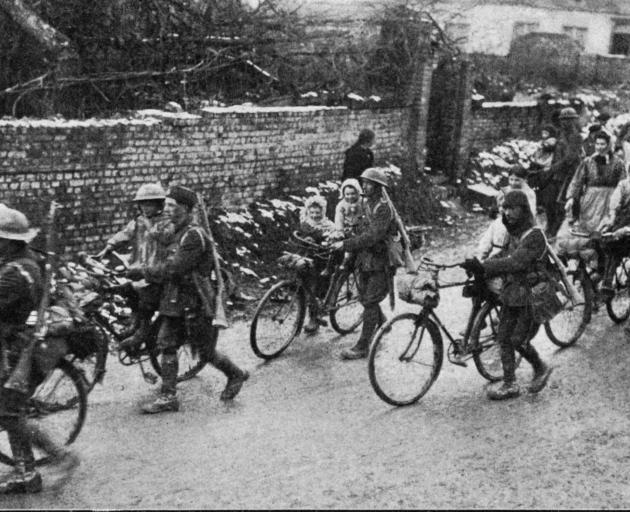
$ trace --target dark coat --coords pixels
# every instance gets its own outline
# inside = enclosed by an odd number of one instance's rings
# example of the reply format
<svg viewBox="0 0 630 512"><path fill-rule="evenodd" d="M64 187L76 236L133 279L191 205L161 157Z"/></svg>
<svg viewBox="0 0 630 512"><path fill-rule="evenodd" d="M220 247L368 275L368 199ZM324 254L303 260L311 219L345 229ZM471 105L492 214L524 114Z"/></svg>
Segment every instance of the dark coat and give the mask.
<svg viewBox="0 0 630 512"><path fill-rule="evenodd" d="M186 225L177 231L167 249L167 256L165 262L143 267L145 279L149 282L163 284L159 312L165 316L178 317L184 316L187 309L195 313L201 312L202 304L193 277L193 273L208 277L210 276L213 268L212 254L208 238L200 227L192 225Z"/></svg>
<svg viewBox="0 0 630 512"><path fill-rule="evenodd" d="M342 181L351 178L358 179L364 170L373 166L374 160L374 155L371 149L363 147L357 142L345 151L345 157L343 167Z"/></svg>
<svg viewBox="0 0 630 512"><path fill-rule="evenodd" d="M0 274L0 323L20 327L24 325L31 312L38 307L43 288L41 271L33 253L29 249L25 248L1 261Z"/></svg>
<svg viewBox="0 0 630 512"><path fill-rule="evenodd" d="M380 198L374 199L363 198L363 205L365 216L360 227L359 234L342 242L345 251L357 252L357 268L365 272L384 270L401 263L390 261L388 242L397 232L395 224L393 211L384 199Z"/></svg>
<svg viewBox="0 0 630 512"><path fill-rule="evenodd" d="M582 139L580 134L577 132L569 135L563 133L559 139L554 152L554 155L550 169L550 175L552 180L558 183L562 183L566 186L571 179L581 160L585 155L582 144Z"/></svg>
<svg viewBox="0 0 630 512"><path fill-rule="evenodd" d="M492 277L501 275L505 276L505 284L501 296L502 303L508 306L525 307L528 303L531 287L541 281L541 261L546 249L545 237L539 228L534 228L521 239L522 235L511 237L506 256L487 260L483 262L486 277Z"/></svg>

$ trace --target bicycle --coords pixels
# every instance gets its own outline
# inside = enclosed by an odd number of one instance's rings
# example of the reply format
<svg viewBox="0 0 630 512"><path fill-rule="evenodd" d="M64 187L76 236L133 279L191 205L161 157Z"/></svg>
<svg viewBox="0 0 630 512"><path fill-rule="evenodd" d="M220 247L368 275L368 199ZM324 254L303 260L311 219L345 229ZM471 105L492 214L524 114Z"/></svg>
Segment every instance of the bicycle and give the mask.
<svg viewBox="0 0 630 512"><path fill-rule="evenodd" d="M106 372L106 363L109 352L116 353L121 364L125 366L138 365L145 381L150 384L157 383L157 376L145 370L144 363L149 362L158 376L162 376L157 339L162 317L157 312L151 323L148 335L141 346L132 350L120 349L120 343L134 332L132 310L128 305L134 301L135 293L130 281L123 277L120 270L112 269L88 255L80 255L82 266L74 265L89 276L95 289L93 293L88 293L81 302L81 307L90 325L97 328L106 341L97 345L98 349L81 358L75 356L73 362L81 366L87 386L88 392L92 390L95 384L102 381ZM189 380L198 374L208 362L202 351L192 347L189 339L178 349L179 367L178 382ZM213 327L213 335L218 337L218 329Z"/></svg>
<svg viewBox="0 0 630 512"><path fill-rule="evenodd" d="M473 300L465 331L459 339L454 338L436 314L433 305L423 305L419 313L408 312L396 315L379 328L371 345L368 358L368 369L371 385L378 396L387 403L397 406L412 405L427 393L441 371L444 355L442 332L446 335L450 343L446 354L450 363L466 367L466 360L472 358L477 370L487 381L494 382L501 380L503 376L499 347L496 342L500 305L497 295L489 290L483 277L476 275L463 281L439 283L439 271L461 266L462 263L446 264L436 263L427 258L422 258L419 268L433 272L439 289L463 286L462 295ZM521 355L516 355L516 366L521 363Z"/></svg>
<svg viewBox="0 0 630 512"><path fill-rule="evenodd" d="M300 250L308 252L310 257L286 251L284 257L293 275L274 284L262 297L255 311L250 328L250 345L255 354L262 359L270 360L279 356L301 332L304 323L307 305L307 301L317 302L319 313L328 314L331 325L335 331L342 335L350 334L362 323L363 309L359 303L356 276L352 270L337 267L329 277L324 298L315 296L304 279L304 272L314 267L313 258L321 258L330 257L330 250L306 239L294 231L292 243Z"/></svg>
<svg viewBox="0 0 630 512"><path fill-rule="evenodd" d="M69 361L65 359L61 359L54 368L37 387L27 402L26 411L27 418L31 421L37 421L40 426L57 441L64 445L68 445L74 442L79 434L84 424L87 411L87 391L82 373ZM6 431L0 427L0 462L13 466L15 462L11 455L11 451ZM35 461L36 465L43 465L49 462L52 457L34 448Z"/></svg>

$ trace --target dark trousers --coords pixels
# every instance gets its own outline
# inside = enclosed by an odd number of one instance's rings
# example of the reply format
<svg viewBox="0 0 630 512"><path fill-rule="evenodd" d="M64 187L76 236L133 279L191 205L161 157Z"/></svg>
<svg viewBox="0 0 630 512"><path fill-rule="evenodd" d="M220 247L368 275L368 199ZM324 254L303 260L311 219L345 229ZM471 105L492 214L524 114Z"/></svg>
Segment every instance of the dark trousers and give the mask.
<svg viewBox="0 0 630 512"><path fill-rule="evenodd" d="M389 275L384 269L379 271L359 271L357 274L357 284L359 295L359 299L364 308L362 330L358 341L357 342L357 347L362 350L368 350L370 342L375 332L384 320L384 316L380 307L379 303L386 298L389 290L388 283Z"/></svg>
<svg viewBox="0 0 630 512"><path fill-rule="evenodd" d="M551 181L538 191L538 202L544 210L547 218L547 232L548 236L555 236L563 221L565 216L564 205L563 201L559 202L558 198L562 185L562 183L555 181Z"/></svg>
<svg viewBox="0 0 630 512"><path fill-rule="evenodd" d="M158 348L162 351L162 392L166 394L175 393L177 380L178 368L177 350L183 343L190 343L193 350L198 350L202 357L208 362L223 373L229 378L239 375L241 371L227 356L216 350L218 338L218 329L212 325L212 318L200 317L188 319L181 317L163 317L157 339Z"/></svg>
<svg viewBox="0 0 630 512"><path fill-rule="evenodd" d="M543 366L540 356L530 342L537 332L540 326L532 317L529 307L502 306L496 341L500 344L501 358L504 374L504 383L511 384L515 382L515 372L516 368L515 357L515 351L519 352L532 366L535 372L539 371Z"/></svg>
<svg viewBox="0 0 630 512"><path fill-rule="evenodd" d="M624 257L630 256L630 239L625 238L617 241L608 242L602 247L604 255L603 260L600 258L600 263L605 260L603 285L608 287L612 286L616 268L618 267Z"/></svg>

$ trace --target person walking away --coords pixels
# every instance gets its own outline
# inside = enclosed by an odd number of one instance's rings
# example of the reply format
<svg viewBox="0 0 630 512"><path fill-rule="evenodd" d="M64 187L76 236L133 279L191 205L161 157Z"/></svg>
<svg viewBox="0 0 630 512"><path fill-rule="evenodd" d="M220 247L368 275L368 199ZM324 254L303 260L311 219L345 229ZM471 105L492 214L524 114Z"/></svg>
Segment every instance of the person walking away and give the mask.
<svg viewBox="0 0 630 512"><path fill-rule="evenodd" d="M301 235L315 243L320 244L331 237L335 231L335 224L326 217L327 203L324 197L315 195L307 198L301 213L301 219L299 231ZM308 296L309 303L307 309L308 318L304 328L305 332L310 333L316 332L320 325L324 325L324 321L320 319L320 308L317 300L325 293L328 282L324 279L327 269L327 260L320 257L313 256L313 266L301 272L302 278L309 288L310 292Z"/></svg>
<svg viewBox="0 0 630 512"><path fill-rule="evenodd" d="M0 204L0 347L3 366L8 365L0 370L0 425L6 432L15 464L12 471L0 481L0 494L17 493L34 493L42 490L42 477L35 467L33 446L50 455L60 471L67 473L79 464L78 458L69 451L55 443L47 432L43 431L36 422L26 417L26 403L29 397L4 386L20 358L22 350L30 341L25 324L31 312L38 307L43 291L43 278L35 256L28 246L39 230L31 228L25 214ZM63 354L59 351L55 354L52 347L47 350L37 346L34 353L46 356L48 369L43 368L42 357L34 357L29 388L30 396Z"/></svg>
<svg viewBox="0 0 630 512"><path fill-rule="evenodd" d="M590 239L573 235L570 231L575 230L588 234L599 231L607 216L610 199L617 185L625 176L623 161L613 154L610 144L610 135L601 130L597 135L595 143L596 151L582 162L568 188L566 209L567 217L558 232L556 242L558 255L563 255L583 250L588 262L588 266L591 273L597 273L600 263L596 251L590 248ZM598 281L600 276L594 275L594 280Z"/></svg>
<svg viewBox="0 0 630 512"><path fill-rule="evenodd" d="M369 129L364 129L359 132L358 140L349 148L345 152L345 157L343 166L342 181L351 178L358 179L364 170L373 166L374 162L374 155L371 149L370 149L375 139L375 135L373 131Z"/></svg>
<svg viewBox="0 0 630 512"><path fill-rule="evenodd" d="M393 291L392 282L396 267L403 265L402 251L392 209L382 194L382 188L389 188L389 178L383 170L378 168L369 168L362 173L361 180L365 197L362 202L365 216L358 234L348 239L331 244L332 250L356 252L357 283L360 301L364 309L362 330L358 340L354 346L341 352L342 359L351 360L367 357L370 342L376 330L384 322L384 315L379 304Z"/></svg>
<svg viewBox="0 0 630 512"><path fill-rule="evenodd" d="M160 183L148 183L140 186L133 199L140 211L139 215L128 223L123 230L115 234L107 241L106 246L96 257L102 258L118 247L131 244L131 255L130 266L152 265L164 258L164 248L166 244L163 238L168 222L163 213L166 194ZM125 350L132 350L141 345L149 333L151 321L155 311L159 308L160 288L158 284L144 282L133 287L137 295L137 304L135 304L136 326L134 334L122 341L119 347Z"/></svg>
<svg viewBox="0 0 630 512"><path fill-rule="evenodd" d="M359 182L355 179L350 178L343 182L340 189L340 200L337 205L335 211L335 228L338 233L342 233L344 238L350 237L356 235L364 214L361 198L363 192ZM343 268L351 269L353 265L352 253L346 251L342 264Z"/></svg>
<svg viewBox="0 0 630 512"><path fill-rule="evenodd" d="M161 353L162 383L160 395L156 400L142 407L143 412L149 414L179 410L179 402L176 389L178 369L178 347L187 340L198 347L209 363L226 375L227 383L221 395L221 400L231 400L237 395L249 375L216 349L218 333L204 304L204 298L215 294L213 289L200 289L205 282L209 285L210 276L213 269L211 243L203 229L193 224L193 209L196 203L196 194L188 188L174 185L166 195L165 212L174 233L165 261L147 265L131 267L127 272L127 277L132 280L144 279L149 282L162 285L159 310L162 320L157 340ZM222 300L215 296L213 300Z"/></svg>
<svg viewBox="0 0 630 512"><path fill-rule="evenodd" d="M571 106L561 110L559 117L561 125L561 133L555 148L554 154L549 172L549 179L539 191L540 202L545 211L547 218L547 226L546 230L549 237L555 236L564 218L564 199L566 188L584 155L582 145L577 112Z"/></svg>
<svg viewBox="0 0 630 512"><path fill-rule="evenodd" d="M544 234L540 228L534 228L534 222L526 195L521 191L512 191L505 196L503 220L510 237L506 256L486 260L482 263L476 258L466 260L464 268L476 274L482 274L487 278L504 275L506 281L501 294L502 307L500 313L497 339L501 352L501 359L504 373L503 382L488 389L487 396L494 401L518 397L521 391L516 381L515 351L519 352L533 367L533 377L529 387L530 393L537 393L545 387L552 370L541 358L531 342L540 326L534 319L529 301L532 287L542 279L540 266L546 253L546 244Z"/></svg>

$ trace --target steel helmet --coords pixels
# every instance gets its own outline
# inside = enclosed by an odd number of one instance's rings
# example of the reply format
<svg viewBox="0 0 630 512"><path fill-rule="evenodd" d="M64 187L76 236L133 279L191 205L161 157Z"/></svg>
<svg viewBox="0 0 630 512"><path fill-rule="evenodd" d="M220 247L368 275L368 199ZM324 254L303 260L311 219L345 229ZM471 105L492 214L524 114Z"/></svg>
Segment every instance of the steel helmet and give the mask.
<svg viewBox="0 0 630 512"><path fill-rule="evenodd" d="M389 188L390 184L388 175L384 169L375 167L364 170L360 177L362 181L363 180L368 180L383 186Z"/></svg>
<svg viewBox="0 0 630 512"><path fill-rule="evenodd" d="M135 201L156 200L165 200L166 194L162 186L158 183L150 183L146 184L143 184L138 190L133 200Z"/></svg>
<svg viewBox="0 0 630 512"><path fill-rule="evenodd" d="M561 110L559 115L559 119L574 119L579 117L575 109L571 107L566 107Z"/></svg>

